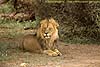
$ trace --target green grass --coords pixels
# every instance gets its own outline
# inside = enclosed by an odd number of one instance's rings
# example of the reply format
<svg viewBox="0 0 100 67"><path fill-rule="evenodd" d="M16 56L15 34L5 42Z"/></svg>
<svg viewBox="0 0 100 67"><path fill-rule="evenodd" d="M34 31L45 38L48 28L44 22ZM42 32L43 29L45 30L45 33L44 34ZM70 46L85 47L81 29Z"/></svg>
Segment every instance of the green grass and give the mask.
<svg viewBox="0 0 100 67"><path fill-rule="evenodd" d="M15 11L15 10L12 5L13 4L10 4L9 2L0 6L0 13L10 13L14 11Z"/></svg>
<svg viewBox="0 0 100 67"><path fill-rule="evenodd" d="M7 42L3 41L1 42L0 43L0 61L15 60L14 59L16 58L14 54L15 52L16 54L19 53L20 50L18 48L14 48L16 47L14 42Z"/></svg>
<svg viewBox="0 0 100 67"><path fill-rule="evenodd" d="M83 37L69 37L71 38L67 38L63 41L66 43L71 44L98 44L99 46L100 42L100 41L99 41L95 39Z"/></svg>
<svg viewBox="0 0 100 67"><path fill-rule="evenodd" d="M21 22L13 20L1 19L0 20L0 25L1 31L5 31L4 32L0 34L1 36L0 37L11 37L11 38L16 36L17 35L23 34L23 33L22 29L23 31L25 27L33 27L33 29L36 25L36 21L27 21Z"/></svg>
<svg viewBox="0 0 100 67"><path fill-rule="evenodd" d="M10 59L6 56L8 56L7 51L8 44L6 43L0 42L0 61Z"/></svg>

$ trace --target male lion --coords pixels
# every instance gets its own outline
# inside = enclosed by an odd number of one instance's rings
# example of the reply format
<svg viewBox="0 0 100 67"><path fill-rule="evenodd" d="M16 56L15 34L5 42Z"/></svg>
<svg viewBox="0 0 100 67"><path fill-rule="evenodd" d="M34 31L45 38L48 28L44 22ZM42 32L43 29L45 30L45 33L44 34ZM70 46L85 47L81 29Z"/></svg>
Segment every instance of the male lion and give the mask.
<svg viewBox="0 0 100 67"><path fill-rule="evenodd" d="M41 21L38 29L37 30L36 36L32 35L28 35L23 38L23 48L27 50L34 51L37 49L39 49L40 52L41 50L41 52L50 56L58 56L63 55L58 51L57 42L59 38L58 33L58 29L56 28L60 25L52 18L49 19L45 19Z"/></svg>

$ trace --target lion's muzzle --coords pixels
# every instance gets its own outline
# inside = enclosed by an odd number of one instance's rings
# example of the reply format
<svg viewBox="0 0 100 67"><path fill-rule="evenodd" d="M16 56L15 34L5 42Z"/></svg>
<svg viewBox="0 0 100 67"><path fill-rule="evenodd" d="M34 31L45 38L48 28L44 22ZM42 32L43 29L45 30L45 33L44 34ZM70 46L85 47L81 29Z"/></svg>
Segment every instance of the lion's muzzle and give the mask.
<svg viewBox="0 0 100 67"><path fill-rule="evenodd" d="M49 39L51 36L49 33L44 33L44 38Z"/></svg>

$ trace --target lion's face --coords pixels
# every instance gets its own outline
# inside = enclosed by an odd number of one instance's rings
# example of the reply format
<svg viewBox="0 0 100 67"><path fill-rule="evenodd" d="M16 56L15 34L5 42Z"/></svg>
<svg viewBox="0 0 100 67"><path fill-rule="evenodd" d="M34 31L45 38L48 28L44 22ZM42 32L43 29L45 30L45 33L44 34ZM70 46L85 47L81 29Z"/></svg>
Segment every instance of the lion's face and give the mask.
<svg viewBox="0 0 100 67"><path fill-rule="evenodd" d="M42 26L42 30L41 33L42 31L42 36L45 36L43 37L47 39L51 37L51 34L52 36L55 31L55 28L54 27L51 23L47 22L45 24L41 24L44 26Z"/></svg>
<svg viewBox="0 0 100 67"><path fill-rule="evenodd" d="M40 29L39 27L40 31L41 34L40 34L43 39L49 39L53 36L57 36L56 35L58 36L58 31L57 27L59 26L58 23L57 24L55 20L51 18L52 19L47 20L47 19L41 21L40 24Z"/></svg>

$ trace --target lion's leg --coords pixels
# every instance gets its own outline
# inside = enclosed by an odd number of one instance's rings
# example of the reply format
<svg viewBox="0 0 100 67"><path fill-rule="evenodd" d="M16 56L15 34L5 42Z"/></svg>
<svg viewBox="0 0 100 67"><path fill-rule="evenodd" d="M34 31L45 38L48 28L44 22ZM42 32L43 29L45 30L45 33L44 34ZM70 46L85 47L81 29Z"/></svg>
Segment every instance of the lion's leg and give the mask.
<svg viewBox="0 0 100 67"><path fill-rule="evenodd" d="M63 55L62 54L58 49L54 49L54 53L55 51L58 55L59 56Z"/></svg>
<svg viewBox="0 0 100 67"><path fill-rule="evenodd" d="M58 40L55 40L54 42L53 51L57 53L59 57L60 56L63 54L57 49L59 48L58 45Z"/></svg>
<svg viewBox="0 0 100 67"><path fill-rule="evenodd" d="M44 50L43 53L48 55L51 56L58 56L57 52L55 52L51 50Z"/></svg>

